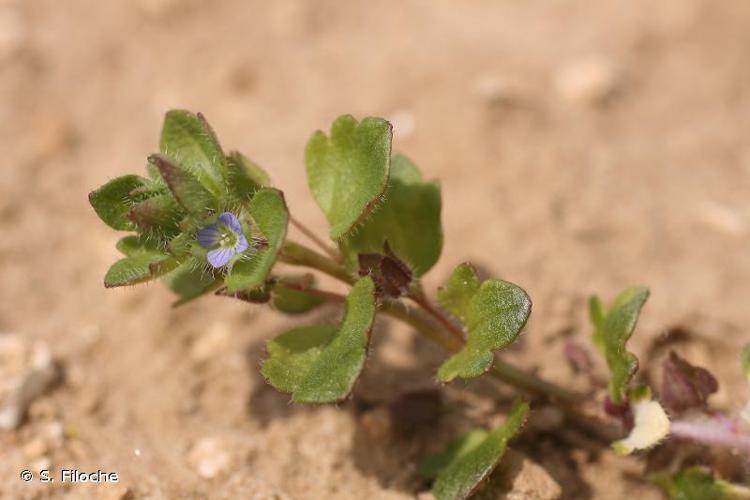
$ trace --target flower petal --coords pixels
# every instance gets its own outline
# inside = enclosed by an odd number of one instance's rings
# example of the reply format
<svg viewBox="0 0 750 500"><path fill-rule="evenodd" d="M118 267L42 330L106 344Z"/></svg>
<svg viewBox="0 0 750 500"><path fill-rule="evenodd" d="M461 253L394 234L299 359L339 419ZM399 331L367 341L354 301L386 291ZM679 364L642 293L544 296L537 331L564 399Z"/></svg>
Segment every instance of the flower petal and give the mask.
<svg viewBox="0 0 750 500"><path fill-rule="evenodd" d="M218 244L221 233L217 224L211 224L199 230L196 235L198 242L202 247L207 248L211 248Z"/></svg>
<svg viewBox="0 0 750 500"><path fill-rule="evenodd" d="M221 222L231 229L235 234L242 235L242 227L240 222L236 215L230 212L223 212L218 218L220 222Z"/></svg>
<svg viewBox="0 0 750 500"><path fill-rule="evenodd" d="M249 245L249 244L244 234L240 233L238 236L238 240L236 244L233 249L235 253L241 253L248 249Z"/></svg>
<svg viewBox="0 0 750 500"><path fill-rule="evenodd" d="M234 249L222 248L218 248L207 253L207 258L210 265L215 268L219 268L225 266L231 259L235 254Z"/></svg>

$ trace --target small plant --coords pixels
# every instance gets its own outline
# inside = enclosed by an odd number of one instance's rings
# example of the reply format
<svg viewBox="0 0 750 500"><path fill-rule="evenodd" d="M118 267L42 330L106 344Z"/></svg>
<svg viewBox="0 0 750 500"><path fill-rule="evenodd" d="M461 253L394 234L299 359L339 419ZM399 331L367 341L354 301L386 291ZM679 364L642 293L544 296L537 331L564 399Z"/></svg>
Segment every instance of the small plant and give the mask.
<svg viewBox="0 0 750 500"><path fill-rule="evenodd" d="M514 386L535 401L544 399L559 405L571 420L589 420L582 408L597 399L547 382L498 358L496 354L517 339L531 312L532 301L519 285L496 279L481 280L471 263L460 263L436 294L437 305L423 289L420 278L439 260L443 241L440 185L423 179L417 167L406 156L391 154L392 126L381 118L366 118L359 122L347 114L335 120L328 135L318 130L307 143L305 159L309 189L328 220L331 245L290 216L282 191L272 186L269 174L240 152L225 153L203 115L178 110L167 113L161 135L159 153L147 157L147 176L127 175L111 180L88 197L98 216L113 229L131 232L116 243L124 258L113 264L103 279L106 287L120 287L159 279L177 295L176 306L212 293L254 303L269 303L282 313L301 314L330 301L344 304L339 325L318 324L292 329L269 341L261 373L270 384L299 403L334 403L348 398L365 364L375 318L379 313L405 322L449 353L435 375L440 383L489 375ZM749 452L750 442L741 417L710 412L706 398L718 388L714 377L671 352L665 363L663 382L657 400L651 387L633 383L639 360L625 348L649 293L644 287L627 288L607 309L597 297L589 302L594 342L610 371L607 390L596 425L622 434L611 444L616 453L627 454L652 448L669 436ZM509 440L522 431L530 403L518 400L502 426L491 430L477 429L457 439L442 453L425 458L419 470L433 480L433 492L438 499L468 498L501 461ZM703 468L671 468L653 473L651 478L674 498L750 498L747 488L723 480ZM351 286L346 296L319 288L313 273L287 274L276 270L277 261L323 273ZM565 350L579 371L592 368L585 349ZM295 226L318 247L317 251L286 237L289 224ZM744 354L744 370L750 380L750 348Z"/></svg>

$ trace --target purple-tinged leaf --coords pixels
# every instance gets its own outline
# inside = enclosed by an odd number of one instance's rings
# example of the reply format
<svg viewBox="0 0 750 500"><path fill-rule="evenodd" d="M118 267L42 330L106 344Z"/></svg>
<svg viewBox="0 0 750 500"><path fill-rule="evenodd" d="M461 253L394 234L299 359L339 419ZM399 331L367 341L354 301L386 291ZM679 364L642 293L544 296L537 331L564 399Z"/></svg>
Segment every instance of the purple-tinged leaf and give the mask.
<svg viewBox="0 0 750 500"><path fill-rule="evenodd" d="M706 408L707 398L718 390L718 383L715 377L706 369L692 365L671 350L663 363L663 372L660 399L669 410L677 413L694 408Z"/></svg>

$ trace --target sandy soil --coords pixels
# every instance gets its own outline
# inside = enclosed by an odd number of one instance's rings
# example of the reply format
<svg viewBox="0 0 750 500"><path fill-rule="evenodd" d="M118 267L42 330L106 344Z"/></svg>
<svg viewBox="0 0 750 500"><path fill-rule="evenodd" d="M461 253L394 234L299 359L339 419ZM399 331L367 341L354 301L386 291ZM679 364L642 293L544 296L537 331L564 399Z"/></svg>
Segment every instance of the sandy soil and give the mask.
<svg viewBox="0 0 750 500"><path fill-rule="evenodd" d="M87 202L87 191L118 175L143 169L145 156L155 150L163 113L174 106L205 112L227 147L240 149L267 167L299 219L322 231L325 221L306 190L301 151L310 133L342 113L388 116L395 125L395 149L409 154L429 176L442 179L446 243L441 261L425 280L430 289L440 283L456 263L468 258L497 275L525 286L534 300L534 312L522 342L505 357L559 381L581 386L561 357L564 336L588 337L584 300L593 291L611 299L625 285L644 283L653 291L632 345L642 355L661 334L680 325L704 340L679 347L716 374L723 385L713 400L718 408L735 409L745 396L736 356L750 329L750 144L746 138L750 108L750 3L679 0L625 2L450 0L387 2L142 0L95 2L76 0L0 1L0 233L0 330L45 342L64 368L65 383L32 405L29 421L19 430L0 432L0 498L423 498L428 486L415 474L415 460L470 425L498 422L514 391L482 381L443 389L449 412L432 435L394 441L385 430L384 406L402 390L427 387L443 355L404 329L380 324L367 371L352 401L337 407L294 407L264 384L257 371L265 339L297 322L262 308L211 297L174 311L168 291L157 285L104 291L101 277L116 257L115 234L99 222ZM515 446L545 468L568 498L659 498L658 492L640 478L644 462L571 446L547 433ZM118 471L121 482L107 486L24 483L17 478L22 468L45 466Z"/></svg>

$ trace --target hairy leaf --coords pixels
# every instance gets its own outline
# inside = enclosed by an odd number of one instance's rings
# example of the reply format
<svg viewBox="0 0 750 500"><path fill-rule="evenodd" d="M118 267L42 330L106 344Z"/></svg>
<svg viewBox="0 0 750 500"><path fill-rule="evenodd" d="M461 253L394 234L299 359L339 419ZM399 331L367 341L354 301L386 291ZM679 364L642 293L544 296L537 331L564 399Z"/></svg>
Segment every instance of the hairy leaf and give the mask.
<svg viewBox="0 0 750 500"><path fill-rule="evenodd" d="M750 488L725 481L716 478L707 470L701 467L692 467L674 473L664 472L652 474L649 478L662 488L669 497L674 500L737 500L750 498Z"/></svg>
<svg viewBox="0 0 750 500"><path fill-rule="evenodd" d="M618 404L624 401L627 388L638 367L638 360L636 356L626 350L626 344L633 332L641 310L649 295L649 290L644 287L631 287L621 293L606 313L600 305L593 306L600 303L598 298L592 298L592 318L595 327L594 336L594 343L603 349L611 374L609 389L610 396L613 402Z"/></svg>
<svg viewBox="0 0 750 500"><path fill-rule="evenodd" d="M184 262L178 267L163 277L162 281L178 296L178 300L174 302L173 306L179 306L184 304L209 293L217 288L221 283L221 279L194 258L191 258Z"/></svg>
<svg viewBox="0 0 750 500"><path fill-rule="evenodd" d="M428 476L437 476L432 488L432 492L438 500L455 500L468 498L482 481L487 478L500 462L506 450L508 441L519 433L527 418L529 407L526 402L517 401L504 424L490 432L482 431L472 431L450 445L444 453L429 458L422 463L419 471Z"/></svg>
<svg viewBox="0 0 750 500"><path fill-rule="evenodd" d="M306 146L305 158L309 187L316 201L326 216L330 226L330 237L335 240L341 239L358 223L365 219L377 204L385 190L389 175L392 129L391 124L380 118L367 117L359 123L349 114L338 118L331 127L330 138L320 131L314 134Z"/></svg>
<svg viewBox="0 0 750 500"><path fill-rule="evenodd" d="M178 203L189 212L198 215L204 214L209 210L218 210L218 205L217 200L208 191L190 172L175 163L170 159L162 155L150 155L149 162L154 164L158 169L162 177L168 186Z"/></svg>
<svg viewBox="0 0 750 500"><path fill-rule="evenodd" d="M133 205L128 212L128 217L138 231L144 233L151 235L155 235L174 236L179 233L179 229L178 225L184 214L171 195L167 194L164 194L152 197Z"/></svg>
<svg viewBox="0 0 750 500"><path fill-rule="evenodd" d="M634 425L627 437L615 442L612 446L616 453L623 455L628 455L636 451L648 449L654 446L667 437L670 431L670 421L665 411L659 403L651 399L651 392L646 386L630 392L630 403L634 419Z"/></svg>
<svg viewBox="0 0 750 500"><path fill-rule="evenodd" d="M147 180L137 175L126 175L113 179L89 194L89 201L100 219L113 229L120 230L133 230L135 226L128 216L129 211L134 202L131 196L131 192L147 184Z"/></svg>
<svg viewBox="0 0 750 500"><path fill-rule="evenodd" d="M161 134L160 145L160 153L170 158L197 178L200 183L215 197L223 197L227 171L226 158L212 130L202 115L183 110L171 110L166 115Z"/></svg>
<svg viewBox="0 0 750 500"><path fill-rule="evenodd" d="M531 309L531 301L523 289L514 284L498 280L487 280L481 284L474 268L470 264L466 263L458 266L450 277L446 286L438 291L438 299L440 304L461 320L468 332L468 338L463 348L444 363L438 371L438 379L446 383L456 378L473 378L481 375L491 368L494 357L494 352L507 346L515 340L528 319Z"/></svg>
<svg viewBox="0 0 750 500"><path fill-rule="evenodd" d="M177 260L167 254L149 253L145 253L127 257L116 262L112 265L106 274L104 280L105 287L109 288L137 284L152 280L174 269L178 264Z"/></svg>
<svg viewBox="0 0 750 500"><path fill-rule="evenodd" d="M122 238L117 242L116 247L120 252L127 256L132 256L144 254L148 254L163 255L164 253L157 241L155 239L137 235L129 235Z"/></svg>
<svg viewBox="0 0 750 500"><path fill-rule="evenodd" d="M245 156L238 152L232 152L227 159L227 163L229 175L229 185L231 193L239 200L244 202L250 200L257 190L263 187L270 186L271 182L269 175L258 165Z"/></svg>
<svg viewBox="0 0 750 500"><path fill-rule="evenodd" d="M381 252L387 242L394 253L407 263L416 276L420 276L430 269L437 261L442 250L443 236L440 217L441 213L441 203L440 186L436 181L424 182L416 166L403 155L394 155L391 161L390 177L383 202L361 226L340 241L340 248L347 261L347 266L352 270L357 269L357 254Z"/></svg>
<svg viewBox="0 0 750 500"><path fill-rule="evenodd" d="M261 371L270 384L280 391L290 393L294 402L327 403L342 400L348 396L364 365L370 333L375 313L375 288L370 277L359 279L352 288L346 301L344 317L339 326L316 325L294 329L269 342L267 346L268 356L264 362Z"/></svg>
<svg viewBox="0 0 750 500"><path fill-rule="evenodd" d="M250 203L250 213L261 232L267 243L247 260L239 260L232 265L226 280L227 289L230 293L242 290L250 290L264 285L267 277L275 262L286 237L289 214L283 195L279 190L272 188L263 188L254 195Z"/></svg>

